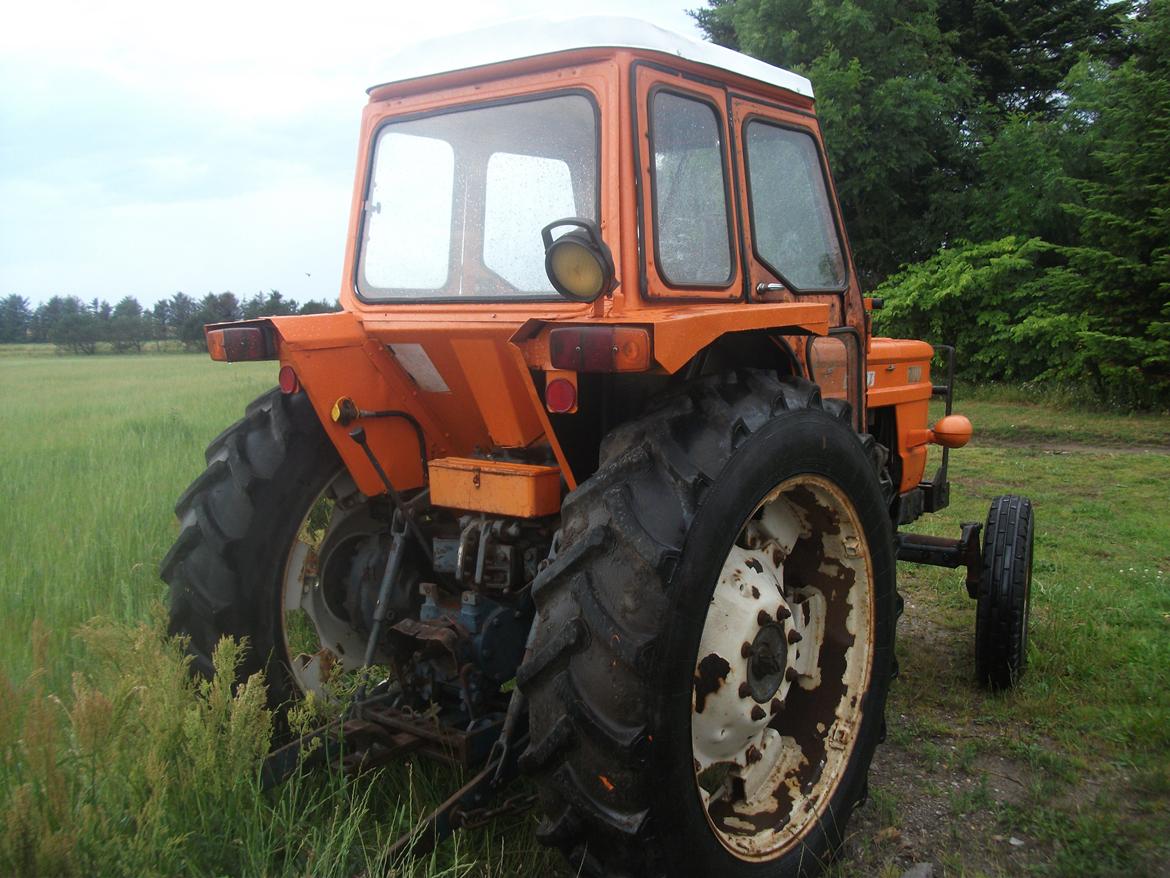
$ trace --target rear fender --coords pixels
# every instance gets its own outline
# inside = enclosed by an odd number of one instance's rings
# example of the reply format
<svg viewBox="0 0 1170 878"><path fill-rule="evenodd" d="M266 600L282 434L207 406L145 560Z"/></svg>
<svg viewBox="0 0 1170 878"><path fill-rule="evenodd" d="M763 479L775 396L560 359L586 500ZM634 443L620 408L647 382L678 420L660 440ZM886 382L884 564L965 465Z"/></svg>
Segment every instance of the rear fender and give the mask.
<svg viewBox="0 0 1170 878"><path fill-rule="evenodd" d="M363 412L399 411L410 415L422 430L426 459L451 456L474 456L492 448L524 448L548 443L551 428L520 352L508 342L508 328L485 331L481 326L461 330L448 324L439 332L434 325L366 325L349 311L335 314L271 318L281 364L292 367L323 425L359 488L366 494L379 494L385 489L362 449L348 435L355 425L335 422L332 411L340 399L348 399ZM370 447L398 490L422 487L427 479L414 424L402 417L360 417ZM572 488L572 478L562 460L562 470Z"/></svg>

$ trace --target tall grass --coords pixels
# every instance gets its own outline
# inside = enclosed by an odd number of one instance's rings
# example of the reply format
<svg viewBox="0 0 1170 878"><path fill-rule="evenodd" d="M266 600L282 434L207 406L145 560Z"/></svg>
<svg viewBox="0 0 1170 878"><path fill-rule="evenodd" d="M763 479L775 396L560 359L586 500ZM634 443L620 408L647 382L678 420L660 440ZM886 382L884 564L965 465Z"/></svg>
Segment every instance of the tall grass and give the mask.
<svg viewBox="0 0 1170 878"><path fill-rule="evenodd" d="M224 366L196 356L68 358L0 352L0 703L0 875L373 875L388 866L401 876L552 874L557 859L536 847L531 815L459 837L423 863L385 863L385 844L462 782L457 773L427 764L395 766L354 781L326 771L297 777L276 790L261 792L258 769L272 730L259 679L230 688L241 645L224 643L216 657L216 680L200 686L188 679L180 649L165 638L158 563L176 535L171 504L203 467L202 449L276 378L271 363ZM1134 438L1157 444L1170 434L1170 418L1147 417L1118 426L1106 415L980 398L960 407L1013 447L975 445L952 456L953 507L913 528L956 535L958 521L983 519L991 496L1011 491L1033 496L1037 525L1030 670L1016 691L990 698L972 685L970 653L943 660L912 637L898 640L904 673L893 688L891 735L918 723L951 730L994 726L987 745L1040 760L1068 784L1110 771L1104 806L1119 814L1108 855L1139 870L1170 820L1170 521L1166 503L1170 456L1163 453L1065 455L1033 448L1015 426L1020 418L1059 440L1111 444ZM902 565L900 586L917 613L930 614L971 642L973 610L956 572ZM1064 850L1054 869L1091 841L1078 814L1053 801L1033 830ZM1120 874L1093 866L1087 855L1074 862L1088 874Z"/></svg>
<svg viewBox="0 0 1170 878"><path fill-rule="evenodd" d="M156 625L94 621L80 631L93 660L75 676L67 696L46 692L42 685L47 639L41 625L34 625L35 668L21 687L0 676L0 874L30 876L274 875L351 876L355 873L440 876L468 875L476 857L457 850L420 862L389 862L387 846L413 820L412 793L434 796L402 770L376 772L353 781L333 772L298 775L273 791L261 791L259 767L270 742L273 719L265 707L264 679L257 675L238 687L233 685L242 647L226 639L215 654L213 680L194 683L178 646L161 638Z"/></svg>
<svg viewBox="0 0 1170 878"><path fill-rule="evenodd" d="M0 534L0 846L0 875L150 875L347 876L360 873L438 878L542 873L551 869L552 857L534 844L530 816L459 838L422 862L386 863L386 845L463 782L457 772L428 764L406 764L378 771L355 781L327 771L299 776L269 793L260 791L259 771L272 728L259 677L233 692L230 686L241 645L225 642L216 657L216 680L200 686L189 679L179 647L165 638L165 587L158 579L158 564L176 536L172 503L203 468L203 448L276 379L273 363L218 365L201 356L31 357L8 349L0 351Z"/></svg>
<svg viewBox="0 0 1170 878"><path fill-rule="evenodd" d="M69 632L96 614L128 622L147 618L149 607L166 594L157 574L158 563L176 535L172 504L203 467L203 448L218 432L240 416L246 403L275 382L273 363L221 365L199 356L75 357L0 358L0 498L0 641L6 644L0 663L14 680L21 680L31 671L30 626L38 618L48 632L45 686L54 691L69 687L71 674L86 659Z"/></svg>

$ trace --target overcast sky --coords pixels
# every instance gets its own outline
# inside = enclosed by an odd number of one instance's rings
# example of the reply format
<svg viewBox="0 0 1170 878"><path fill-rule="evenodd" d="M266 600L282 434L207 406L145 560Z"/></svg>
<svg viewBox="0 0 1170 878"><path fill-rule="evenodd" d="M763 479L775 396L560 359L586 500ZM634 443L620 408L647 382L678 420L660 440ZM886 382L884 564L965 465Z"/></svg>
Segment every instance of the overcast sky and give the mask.
<svg viewBox="0 0 1170 878"><path fill-rule="evenodd" d="M231 2L184 4L114 0L83 2L0 0L0 297L16 293L37 304L56 294L116 300L131 294L146 306L179 290L196 297L229 289L241 297L274 288L299 301L337 297L364 89L386 78L378 73L397 49L427 38L566 9L543 0L439 0L432 2ZM700 34L685 11L703 4L698 0L590 0L572 13L634 15L696 38Z"/></svg>

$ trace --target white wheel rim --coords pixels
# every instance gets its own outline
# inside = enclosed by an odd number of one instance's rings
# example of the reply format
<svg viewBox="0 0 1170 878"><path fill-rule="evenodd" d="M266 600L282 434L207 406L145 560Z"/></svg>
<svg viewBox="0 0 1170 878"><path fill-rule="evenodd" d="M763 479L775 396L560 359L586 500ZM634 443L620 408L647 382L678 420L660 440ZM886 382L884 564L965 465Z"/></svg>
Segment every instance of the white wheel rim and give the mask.
<svg viewBox="0 0 1170 878"><path fill-rule="evenodd" d="M844 775L863 716L864 696L872 671L873 615L873 576L865 534L852 504L840 488L821 476L801 475L779 484L761 501L743 526L721 569L707 613L694 670L691 733L697 791L712 831L727 850L743 860L772 860L792 848L820 821L830 818L828 804Z"/></svg>
<svg viewBox="0 0 1170 878"><path fill-rule="evenodd" d="M281 601L281 632L292 675L300 692L329 698L329 684L341 674L360 668L364 657L365 639L332 606L336 601L327 599L320 575L320 551L333 531L347 518L360 509L366 498L357 489L349 475L343 471L331 480L307 512L286 560ZM327 521L324 528L314 526L315 511L322 515L322 507Z"/></svg>

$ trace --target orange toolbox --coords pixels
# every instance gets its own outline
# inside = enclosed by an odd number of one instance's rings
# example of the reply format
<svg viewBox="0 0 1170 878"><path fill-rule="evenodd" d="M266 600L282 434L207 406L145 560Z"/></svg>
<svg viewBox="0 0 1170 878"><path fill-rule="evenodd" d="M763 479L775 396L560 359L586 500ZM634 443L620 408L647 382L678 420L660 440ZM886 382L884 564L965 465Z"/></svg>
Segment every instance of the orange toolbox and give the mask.
<svg viewBox="0 0 1170 878"><path fill-rule="evenodd" d="M561 474L557 467L473 458L449 457L430 460L428 467L432 505L524 518L531 518L558 513L561 503Z"/></svg>

